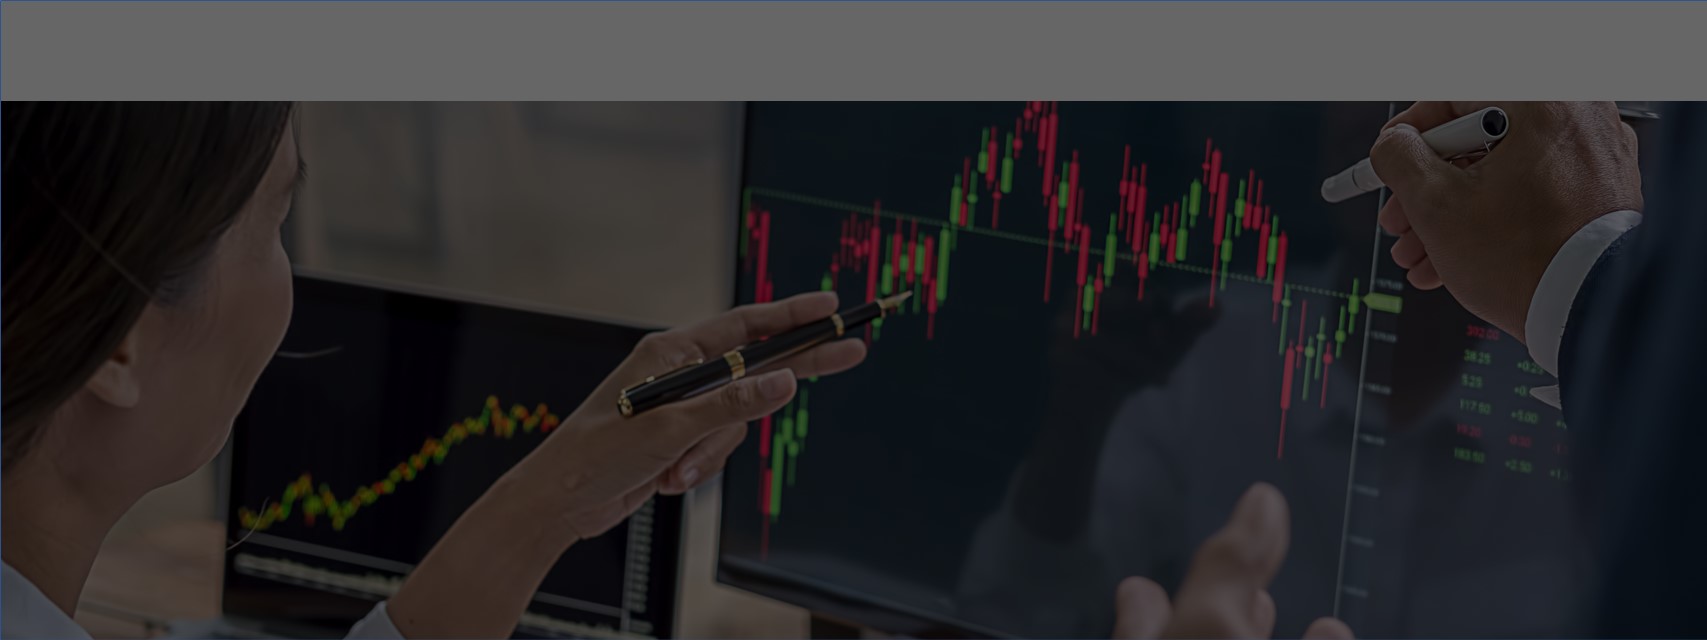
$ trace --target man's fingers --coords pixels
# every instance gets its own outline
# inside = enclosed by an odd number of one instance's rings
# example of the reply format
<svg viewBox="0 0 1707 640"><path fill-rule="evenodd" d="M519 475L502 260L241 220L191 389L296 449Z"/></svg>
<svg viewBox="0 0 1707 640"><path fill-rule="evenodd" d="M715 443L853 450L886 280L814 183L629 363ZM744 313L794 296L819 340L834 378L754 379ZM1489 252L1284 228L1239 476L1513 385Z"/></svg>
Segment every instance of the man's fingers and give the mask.
<svg viewBox="0 0 1707 640"><path fill-rule="evenodd" d="M1166 592L1156 583L1148 579L1137 577L1129 577L1121 582L1116 592L1116 626L1112 637L1116 640L1153 640L1159 638L1171 616L1171 607Z"/></svg>
<svg viewBox="0 0 1707 640"><path fill-rule="evenodd" d="M1324 617L1316 620L1308 627L1303 635L1304 640L1353 640L1355 636L1347 625L1341 621L1330 617Z"/></svg>
<svg viewBox="0 0 1707 640"><path fill-rule="evenodd" d="M1456 189L1464 171L1473 161L1451 161L1443 159L1422 139L1421 133L1463 116L1494 105L1490 102L1425 102L1418 102L1392 118L1384 127L1370 153L1371 164L1377 175L1398 196L1408 199L1437 199L1443 197L1443 190ZM1388 232L1397 235L1409 229L1415 222L1404 216L1397 216L1403 209L1388 210L1401 197L1394 197L1382 209L1381 224ZM1439 207L1423 207L1425 212L1435 210Z"/></svg>
<svg viewBox="0 0 1707 640"><path fill-rule="evenodd" d="M1398 198L1388 197L1378 214L1378 221L1383 230L1394 236L1399 236L1410 230L1411 226L1404 208Z"/></svg>
<svg viewBox="0 0 1707 640"><path fill-rule="evenodd" d="M1168 634L1195 637L1268 637L1272 630L1272 612L1264 612L1262 599L1267 597L1266 589L1284 560L1289 538L1289 518L1285 501L1276 488L1259 482L1250 488L1238 502L1228 523L1199 548L1174 604L1174 622Z"/></svg>
<svg viewBox="0 0 1707 640"><path fill-rule="evenodd" d="M1399 267L1409 270L1416 266L1426 258L1427 254L1423 244L1413 231L1403 234L1393 246L1390 253L1395 262Z"/></svg>
<svg viewBox="0 0 1707 640"><path fill-rule="evenodd" d="M684 493L721 472L730 454L741 444L747 433L747 424L743 422L719 428L698 442L665 473L659 485L659 492L670 496Z"/></svg>
<svg viewBox="0 0 1707 640"><path fill-rule="evenodd" d="M1465 115L1494 105L1488 102L1464 102L1418 101L1389 120L1384 129L1400 124L1408 124L1420 130L1425 131Z"/></svg>
<svg viewBox="0 0 1707 640"><path fill-rule="evenodd" d="M736 423L743 423L768 415L785 406L796 390L796 375L792 370L781 369L748 377L683 401L661 407L645 416L655 415L676 438L682 438L681 448L683 452L714 430Z"/></svg>
<svg viewBox="0 0 1707 640"><path fill-rule="evenodd" d="M1407 279L1414 286L1420 290L1433 290L1443 285L1435 266L1429 258L1425 257L1407 272Z"/></svg>
<svg viewBox="0 0 1707 640"><path fill-rule="evenodd" d="M1251 593L1265 589L1283 562L1289 543L1289 515L1285 499L1274 486L1264 483L1256 483L1245 492L1236 505L1228 523L1200 548L1187 578L1185 588L1201 586L1216 589L1249 589Z"/></svg>
<svg viewBox="0 0 1707 640"><path fill-rule="evenodd" d="M1399 198L1438 197L1433 191L1450 187L1453 174L1462 175L1462 171L1445 160L1423 140L1417 128L1407 124L1400 124L1381 132L1370 152L1370 160L1375 173Z"/></svg>
<svg viewBox="0 0 1707 640"><path fill-rule="evenodd" d="M1390 128L1399 124L1408 124L1421 130L1427 130L1451 120L1462 115L1453 113L1452 103L1440 101L1418 101L1392 117L1382 128Z"/></svg>
<svg viewBox="0 0 1707 640"><path fill-rule="evenodd" d="M1632 156L1638 156L1639 152L1639 138L1631 125L1621 121L1620 126L1625 147L1626 153Z"/></svg>
<svg viewBox="0 0 1707 640"><path fill-rule="evenodd" d="M1277 489L1265 483L1256 483L1239 499L1227 524L1200 547L1175 600L1163 635L1169 638L1267 638L1272 634L1276 607L1266 589L1284 560L1289 537L1289 517L1285 501ZM1127 629L1138 623L1127 610L1138 607L1123 607L1119 620Z"/></svg>
<svg viewBox="0 0 1707 640"><path fill-rule="evenodd" d="M1258 591L1251 615L1254 630L1264 631L1261 637L1268 638L1271 634L1277 616L1275 603L1271 595L1266 590Z"/></svg>
<svg viewBox="0 0 1707 640"><path fill-rule="evenodd" d="M778 368L787 368L795 371L797 377L806 378L831 375L845 371L862 363L867 354L867 348L864 342L858 339L843 339L826 343L784 360L777 364L765 367L762 371L768 371Z"/></svg>

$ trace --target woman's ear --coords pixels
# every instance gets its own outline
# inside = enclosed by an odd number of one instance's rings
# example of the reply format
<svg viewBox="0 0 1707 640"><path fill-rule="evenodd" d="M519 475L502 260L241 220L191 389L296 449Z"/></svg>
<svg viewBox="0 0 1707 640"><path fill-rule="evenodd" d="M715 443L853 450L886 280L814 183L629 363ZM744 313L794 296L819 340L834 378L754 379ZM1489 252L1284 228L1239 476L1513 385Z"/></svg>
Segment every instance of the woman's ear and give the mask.
<svg viewBox="0 0 1707 640"><path fill-rule="evenodd" d="M139 402L141 393L136 348L138 340L134 326L105 361L100 364L84 387L102 401L115 407L127 409L134 408Z"/></svg>

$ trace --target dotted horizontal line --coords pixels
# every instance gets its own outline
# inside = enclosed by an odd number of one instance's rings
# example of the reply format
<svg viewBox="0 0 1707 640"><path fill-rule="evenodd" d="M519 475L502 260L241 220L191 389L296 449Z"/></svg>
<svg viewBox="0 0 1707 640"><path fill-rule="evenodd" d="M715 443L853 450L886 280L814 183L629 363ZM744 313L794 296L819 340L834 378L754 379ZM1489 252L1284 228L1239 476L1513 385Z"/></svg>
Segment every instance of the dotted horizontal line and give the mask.
<svg viewBox="0 0 1707 640"><path fill-rule="evenodd" d="M963 232L1021 242L1051 249L1065 249L1070 246L1063 240L1054 241L1023 234L987 228L957 226L946 218L921 216L885 208L879 210L869 205L851 203L757 187L748 187L749 194L829 209L833 209L885 218L958 229ZM1223 275L1229 279L1256 284L1271 285L1273 281L1241 273L1223 273L1195 265L1157 261L1155 267L1219 277ZM1352 297L1349 293L1305 285L1287 284L1290 289L1315 295L1348 299ZM1133 261L1136 257L1133 253L1116 251L1115 255L1118 260ZM1107 252L1094 246L1089 249L1090 254L1101 257Z"/></svg>

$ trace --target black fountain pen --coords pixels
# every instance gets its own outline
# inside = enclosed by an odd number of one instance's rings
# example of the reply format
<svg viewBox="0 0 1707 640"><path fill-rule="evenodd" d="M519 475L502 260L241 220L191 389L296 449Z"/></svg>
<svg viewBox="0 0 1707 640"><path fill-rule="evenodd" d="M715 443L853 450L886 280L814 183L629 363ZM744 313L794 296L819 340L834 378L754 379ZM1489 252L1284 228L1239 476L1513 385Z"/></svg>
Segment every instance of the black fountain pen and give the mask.
<svg viewBox="0 0 1707 640"><path fill-rule="evenodd" d="M789 331L739 347L723 354L721 358L711 361L697 360L666 374L651 377L622 391L617 403L621 416L631 417L662 405L687 398L740 379L751 369L756 370L830 340L841 337L847 332L889 314L913 294L909 291L861 305Z"/></svg>

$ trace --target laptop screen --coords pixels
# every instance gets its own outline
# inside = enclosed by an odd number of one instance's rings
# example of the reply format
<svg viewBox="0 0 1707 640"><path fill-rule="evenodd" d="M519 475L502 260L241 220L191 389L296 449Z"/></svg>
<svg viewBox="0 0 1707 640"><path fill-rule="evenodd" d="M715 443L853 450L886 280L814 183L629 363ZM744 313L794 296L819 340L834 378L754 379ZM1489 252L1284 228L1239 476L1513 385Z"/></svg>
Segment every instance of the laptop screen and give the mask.
<svg viewBox="0 0 1707 640"><path fill-rule="evenodd" d="M328 280L298 276L294 318L279 355L259 380L233 434L229 480L228 536L240 543L226 554L223 610L230 615L342 632L390 594L450 526L502 473L525 456L624 359L646 330ZM618 527L572 546L545 579L517 629L523 635L586 637L670 637L673 629L682 522L681 498L659 496Z"/></svg>

